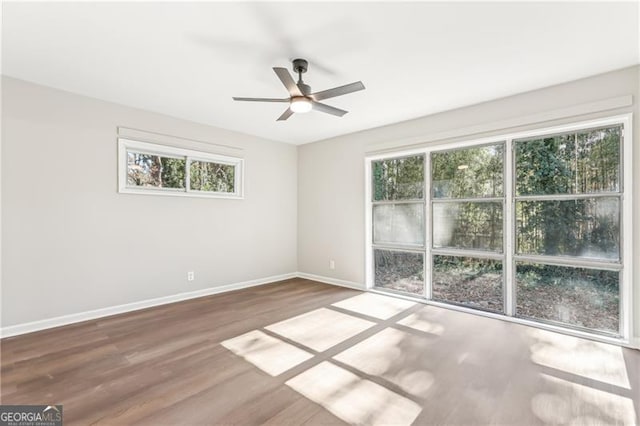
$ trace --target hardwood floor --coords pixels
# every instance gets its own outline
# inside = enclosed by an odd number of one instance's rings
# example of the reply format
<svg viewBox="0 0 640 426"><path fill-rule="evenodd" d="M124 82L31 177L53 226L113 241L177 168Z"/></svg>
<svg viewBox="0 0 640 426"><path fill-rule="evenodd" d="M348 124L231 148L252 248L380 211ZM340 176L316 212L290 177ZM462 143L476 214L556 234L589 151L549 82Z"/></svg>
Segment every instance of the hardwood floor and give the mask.
<svg viewBox="0 0 640 426"><path fill-rule="evenodd" d="M422 304L326 285L300 278L5 339L1 340L1 404L63 404L65 424L344 424L637 424L640 398L640 352Z"/></svg>

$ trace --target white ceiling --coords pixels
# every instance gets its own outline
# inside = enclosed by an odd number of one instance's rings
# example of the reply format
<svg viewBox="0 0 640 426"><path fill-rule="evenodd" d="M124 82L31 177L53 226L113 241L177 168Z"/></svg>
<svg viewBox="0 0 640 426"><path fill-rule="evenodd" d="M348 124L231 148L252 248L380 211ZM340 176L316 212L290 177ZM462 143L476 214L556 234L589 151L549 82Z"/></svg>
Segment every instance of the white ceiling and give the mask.
<svg viewBox="0 0 640 426"><path fill-rule="evenodd" d="M357 2L353 3L169 3L165 2L123 3L2 3L2 74L85 95L284 142L302 144L522 92L640 63L638 2L496 3ZM275 122L287 104L232 102L231 96L266 97L286 97L286 91L270 68L276 66L290 67L291 58L306 57L311 63L304 80L316 91L362 79L368 89L324 102L351 111L343 119L317 112L295 115L285 122Z"/></svg>

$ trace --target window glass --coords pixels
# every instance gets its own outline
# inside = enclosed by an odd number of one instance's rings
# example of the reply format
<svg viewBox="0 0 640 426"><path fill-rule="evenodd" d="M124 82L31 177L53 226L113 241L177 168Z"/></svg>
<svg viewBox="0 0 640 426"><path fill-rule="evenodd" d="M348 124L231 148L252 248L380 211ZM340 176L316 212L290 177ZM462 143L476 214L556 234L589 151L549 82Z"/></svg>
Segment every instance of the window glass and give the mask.
<svg viewBox="0 0 640 426"><path fill-rule="evenodd" d="M619 293L620 273L612 271L518 262L516 262L516 282L517 316L521 317L558 322L565 324L618 334L619 325Z"/></svg>
<svg viewBox="0 0 640 426"><path fill-rule="evenodd" d="M502 252L503 244L503 206L501 202L433 202L433 248L456 248Z"/></svg>
<svg viewBox="0 0 640 426"><path fill-rule="evenodd" d="M620 256L620 201L618 197L601 197L585 199L540 201L517 201L516 206L516 241L518 254L569 256L610 260L618 260Z"/></svg>
<svg viewBox="0 0 640 426"><path fill-rule="evenodd" d="M118 147L119 168L118 173L118 192L129 193L180 196L189 196L219 198L243 198L243 159L235 157L185 149L177 147L119 138Z"/></svg>
<svg viewBox="0 0 640 426"><path fill-rule="evenodd" d="M374 205L373 210L374 243L378 244L383 243L394 243L424 245L424 203L411 203L409 204L386 204Z"/></svg>
<svg viewBox="0 0 640 426"><path fill-rule="evenodd" d="M381 160L372 162L373 192L373 201L422 199L424 195L424 155Z"/></svg>
<svg viewBox="0 0 640 426"><path fill-rule="evenodd" d="M630 192L629 182L623 180L623 141L628 135L620 122L606 121L614 124L565 127L572 130L514 139L505 134L502 142L476 143L450 149L446 146L424 147L424 154L372 161L371 179L372 265L374 286L420 296L430 293L432 300L498 313L519 317L616 335L620 328L620 282L623 276L623 246L624 192Z"/></svg>
<svg viewBox="0 0 640 426"><path fill-rule="evenodd" d="M185 181L185 158L174 158L129 151L127 153L127 185L137 187L167 188L174 189L184 189Z"/></svg>
<svg viewBox="0 0 640 426"><path fill-rule="evenodd" d="M443 256L435 255L433 259L433 269L432 278L433 282L432 295L434 300L459 304L496 312L503 312L503 269L501 260L480 259L471 257Z"/></svg>
<svg viewBox="0 0 640 426"><path fill-rule="evenodd" d="M432 153L432 175L433 195L435 199L444 198L503 197L503 176L504 148L503 144L489 146L475 147Z"/></svg>
<svg viewBox="0 0 640 426"><path fill-rule="evenodd" d="M190 190L230 193L235 192L235 168L233 165L204 161L198 161L194 160L190 162Z"/></svg>
<svg viewBox="0 0 640 426"><path fill-rule="evenodd" d="M516 195L525 195L573 194L594 193L606 191L616 192L620 190L620 156L621 126L607 128L515 141L516 153Z"/></svg>
<svg viewBox="0 0 640 426"><path fill-rule="evenodd" d="M420 295L424 294L424 253L409 252L375 249L374 252L374 266L375 270L374 279L374 283L375 287L390 289L397 291Z"/></svg>

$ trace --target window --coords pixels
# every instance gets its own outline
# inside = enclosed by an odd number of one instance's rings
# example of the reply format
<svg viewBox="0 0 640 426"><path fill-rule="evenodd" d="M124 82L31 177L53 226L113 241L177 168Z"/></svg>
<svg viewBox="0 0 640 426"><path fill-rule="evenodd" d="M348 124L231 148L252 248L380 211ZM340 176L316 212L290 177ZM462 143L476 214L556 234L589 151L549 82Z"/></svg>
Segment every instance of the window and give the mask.
<svg viewBox="0 0 640 426"><path fill-rule="evenodd" d="M424 171L425 155L418 155L372 162L373 196L372 210L373 222L374 272L374 286L385 289L418 295L424 295L425 222L424 179Z"/></svg>
<svg viewBox="0 0 640 426"><path fill-rule="evenodd" d="M431 152L431 166L432 198L431 202L432 232L432 300L469 306L479 309L504 312L503 289L503 270L504 166L504 141L492 145Z"/></svg>
<svg viewBox="0 0 640 426"><path fill-rule="evenodd" d="M123 139L119 139L119 192L130 193L209 197L234 198L242 198L242 188L243 160L238 158L182 149L178 148Z"/></svg>
<svg viewBox="0 0 640 426"><path fill-rule="evenodd" d="M619 332L620 305L621 237L621 139L623 131L621 124L599 128L514 140L515 158L515 230L516 316L554 322L616 334Z"/></svg>
<svg viewBox="0 0 640 426"><path fill-rule="evenodd" d="M631 241L624 231L624 223L631 223L631 207L623 195L630 194L631 158L623 154L630 146L630 116L621 116L536 131L420 149L394 156L387 154L368 158L369 240L367 259L367 284L384 291L397 291L437 303L498 314L513 320L550 328L559 327L608 339L628 339L631 319Z"/></svg>

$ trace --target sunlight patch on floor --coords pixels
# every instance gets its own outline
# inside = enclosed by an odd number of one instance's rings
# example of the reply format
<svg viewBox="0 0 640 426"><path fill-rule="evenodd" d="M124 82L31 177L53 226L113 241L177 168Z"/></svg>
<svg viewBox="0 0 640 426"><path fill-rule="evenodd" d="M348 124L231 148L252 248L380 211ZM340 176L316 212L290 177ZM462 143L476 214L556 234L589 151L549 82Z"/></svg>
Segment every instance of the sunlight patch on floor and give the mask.
<svg viewBox="0 0 640 426"><path fill-rule="evenodd" d="M272 376L276 376L290 369L311 358L313 355L305 351L266 334L257 330L255 330L239 336L222 342L221 345Z"/></svg>
<svg viewBox="0 0 640 426"><path fill-rule="evenodd" d="M603 391L587 386L544 374L542 374L547 391L536 394L531 401L531 409L536 416L545 423L579 425L634 424L636 419L633 402L630 398L612 393Z"/></svg>
<svg viewBox="0 0 640 426"><path fill-rule="evenodd" d="M423 356L429 345L424 339L399 330L388 328L374 335L335 356L334 359L357 369L372 376L379 376L398 386L405 391L415 396L425 398L434 380L433 374L428 369L428 359Z"/></svg>
<svg viewBox="0 0 640 426"><path fill-rule="evenodd" d="M376 318L385 320L415 305L416 303L401 299L372 293L364 293L333 304L332 306L355 312Z"/></svg>
<svg viewBox="0 0 640 426"><path fill-rule="evenodd" d="M422 309L410 315L398 322L398 324L415 329L416 330L436 335L442 335L444 331L444 327L440 324L433 321L427 315L429 308L422 308Z"/></svg>
<svg viewBox="0 0 640 426"><path fill-rule="evenodd" d="M343 369L325 361L286 382L287 385L309 399L321 405L341 419L352 424L369 424L410 425L421 412L421 407L414 402L377 384L357 376Z"/></svg>
<svg viewBox="0 0 640 426"><path fill-rule="evenodd" d="M374 325L374 323L329 309L321 308L265 327L265 329L320 352L324 351L358 334Z"/></svg>
<svg viewBox="0 0 640 426"><path fill-rule="evenodd" d="M560 334L538 329L533 329L528 332L536 341L531 347L531 360L538 364L590 379L629 389L630 385L621 347Z"/></svg>

